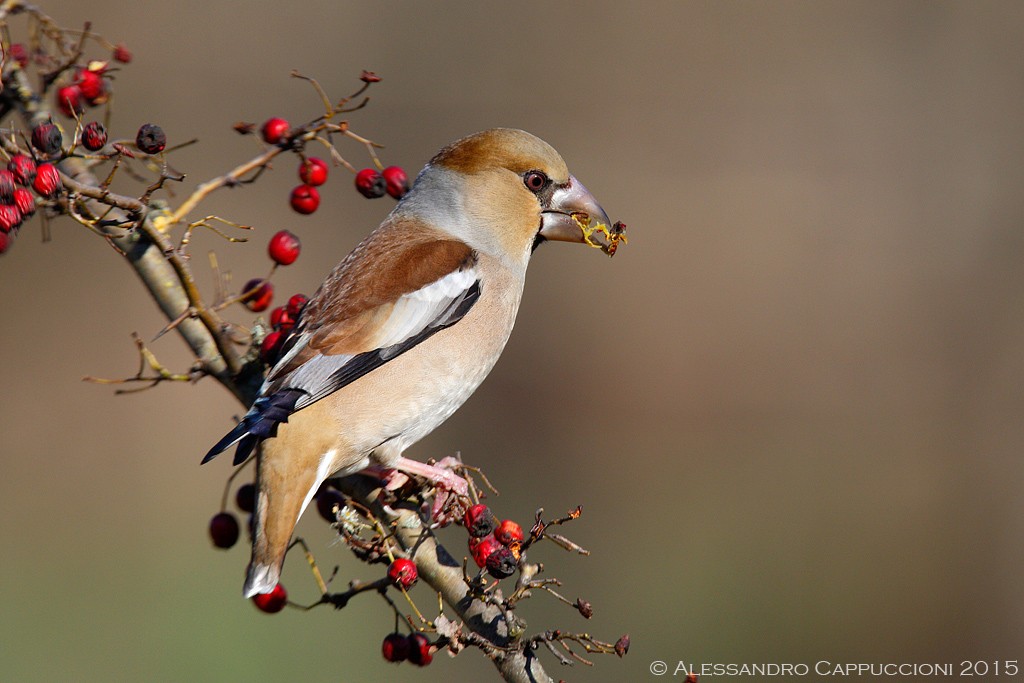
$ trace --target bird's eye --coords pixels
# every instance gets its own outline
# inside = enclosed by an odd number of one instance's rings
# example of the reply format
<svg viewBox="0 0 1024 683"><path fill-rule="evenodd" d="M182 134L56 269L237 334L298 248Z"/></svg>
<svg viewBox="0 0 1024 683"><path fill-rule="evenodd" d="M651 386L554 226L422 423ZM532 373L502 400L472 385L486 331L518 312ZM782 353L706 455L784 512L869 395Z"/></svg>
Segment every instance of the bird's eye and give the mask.
<svg viewBox="0 0 1024 683"><path fill-rule="evenodd" d="M529 171L524 176L524 184L530 191L536 193L542 190L548 183L548 178L543 172L537 171Z"/></svg>

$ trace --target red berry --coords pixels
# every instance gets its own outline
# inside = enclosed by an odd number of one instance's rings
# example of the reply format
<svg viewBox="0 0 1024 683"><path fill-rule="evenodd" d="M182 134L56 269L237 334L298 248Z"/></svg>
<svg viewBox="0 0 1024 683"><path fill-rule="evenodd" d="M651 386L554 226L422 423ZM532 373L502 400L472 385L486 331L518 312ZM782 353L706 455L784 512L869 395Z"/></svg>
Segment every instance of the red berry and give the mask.
<svg viewBox="0 0 1024 683"><path fill-rule="evenodd" d="M464 524L471 536L478 537L483 537L491 534L496 525L497 521L493 513L488 506L481 504L476 504L467 509L464 516Z"/></svg>
<svg viewBox="0 0 1024 683"><path fill-rule="evenodd" d="M386 636L382 644L382 653L385 660L396 663L404 661L408 658L410 647L409 639L405 636L396 632Z"/></svg>
<svg viewBox="0 0 1024 683"><path fill-rule="evenodd" d="M29 60L28 52L24 44L20 43L15 43L10 46L8 55L18 63L21 68L25 68L28 64Z"/></svg>
<svg viewBox="0 0 1024 683"><path fill-rule="evenodd" d="M72 118L77 114L81 114L84 110L81 90L78 85L70 85L59 88L56 93L56 101L59 109L67 117Z"/></svg>
<svg viewBox="0 0 1024 683"><path fill-rule="evenodd" d="M409 661L419 666L427 666L432 662L433 656L430 650L431 644L426 636L421 633L415 633L408 637L410 650L408 656Z"/></svg>
<svg viewBox="0 0 1024 683"><path fill-rule="evenodd" d="M28 217L34 214L35 210L35 203L33 195L28 189L21 187L17 187L14 192L14 203L23 217Z"/></svg>
<svg viewBox="0 0 1024 683"><path fill-rule="evenodd" d="M22 185L26 186L30 185L36 174L36 163L32 158L24 154L15 154L8 163L7 167L14 175L16 182Z"/></svg>
<svg viewBox="0 0 1024 683"><path fill-rule="evenodd" d="M271 311L270 318L271 326L276 330L278 330L285 334L293 328L296 322L295 316L291 314L286 306L279 306Z"/></svg>
<svg viewBox="0 0 1024 683"><path fill-rule="evenodd" d="M87 69L78 70L77 81L81 94L90 105L94 106L105 101L106 90L106 86L100 72Z"/></svg>
<svg viewBox="0 0 1024 683"><path fill-rule="evenodd" d="M93 121L89 123L83 128L82 135L82 144L87 150L95 152L101 149L106 145L107 139L107 131L102 123Z"/></svg>
<svg viewBox="0 0 1024 683"><path fill-rule="evenodd" d="M0 204L0 233L8 233L20 226L22 219L21 213L15 205L11 204Z"/></svg>
<svg viewBox="0 0 1024 683"><path fill-rule="evenodd" d="M502 546L487 556L485 562L488 573L493 577L497 579L502 579L512 575L515 571L517 567L517 561L514 555L507 547Z"/></svg>
<svg viewBox="0 0 1024 683"><path fill-rule="evenodd" d="M209 526L209 532L214 545L219 548L226 549L231 547L237 542L239 535L239 525L234 515L227 512L220 512L211 519Z"/></svg>
<svg viewBox="0 0 1024 683"><path fill-rule="evenodd" d="M275 145L283 142L290 131L290 124L284 119L277 117L273 117L264 122L261 130L263 139L267 144Z"/></svg>
<svg viewBox="0 0 1024 683"><path fill-rule="evenodd" d="M147 123L140 127L137 133L136 144L139 150L147 154L157 154L165 149L167 140L166 135L159 125Z"/></svg>
<svg viewBox="0 0 1024 683"><path fill-rule="evenodd" d="M266 613L276 613L282 610L287 603L287 590L278 582L270 593L264 593L255 595L252 599L257 608Z"/></svg>
<svg viewBox="0 0 1024 683"><path fill-rule="evenodd" d="M480 540L475 545L471 544L470 548L477 566L483 568L486 566L488 557L495 552L504 548L493 536L487 536ZM471 542L476 539L471 539Z"/></svg>
<svg viewBox="0 0 1024 683"><path fill-rule="evenodd" d="M381 174L376 170L372 168L365 168L358 172L355 178L355 185L358 191L366 198L378 198L383 196L386 192L386 182Z"/></svg>
<svg viewBox="0 0 1024 683"><path fill-rule="evenodd" d="M306 215L311 214L317 210L320 202L320 196L318 191L313 187L309 185L299 185L293 189L290 198L291 207L298 213Z"/></svg>
<svg viewBox="0 0 1024 683"><path fill-rule="evenodd" d="M494 533L495 538L504 545L507 546L514 542L522 542L524 537L523 530L519 524L511 520L503 520L498 526Z"/></svg>
<svg viewBox="0 0 1024 683"><path fill-rule="evenodd" d="M0 203L9 204L14 204L15 176L11 171L6 169L0 169Z"/></svg>
<svg viewBox="0 0 1024 683"><path fill-rule="evenodd" d="M260 278L254 278L246 283L242 290L243 296L242 303L250 310L254 312L261 312L265 310L269 307L273 297L273 284Z"/></svg>
<svg viewBox="0 0 1024 683"><path fill-rule="evenodd" d="M324 487L318 493L316 497L317 507L319 514L327 521L334 524L337 520L335 508L342 509L346 504L346 499L341 493L332 488Z"/></svg>
<svg viewBox="0 0 1024 683"><path fill-rule="evenodd" d="M0 232L0 254L6 253L10 247L13 243L13 236Z"/></svg>
<svg viewBox="0 0 1024 683"><path fill-rule="evenodd" d="M300 293L301 294L296 294L289 298L287 305L287 311L293 318L297 318L308 301L308 297Z"/></svg>
<svg viewBox="0 0 1024 683"><path fill-rule="evenodd" d="M267 334L260 346L260 356L264 363L268 365L273 365L276 361L280 348L280 344L283 338L283 332L279 330L275 330Z"/></svg>
<svg viewBox="0 0 1024 683"><path fill-rule="evenodd" d="M308 185L315 186L320 186L326 182L328 175L328 164L321 159L316 157L309 157L300 164L299 171L299 176L302 182Z"/></svg>
<svg viewBox="0 0 1024 683"><path fill-rule="evenodd" d="M54 123L45 123L37 126L33 129L32 136L32 143L35 148L46 155L53 155L57 154L61 151L62 141L62 136L60 131Z"/></svg>
<svg viewBox="0 0 1024 683"><path fill-rule="evenodd" d="M123 43L118 45L114 48L113 55L113 60L123 63L130 63L132 59L132 54Z"/></svg>
<svg viewBox="0 0 1024 683"><path fill-rule="evenodd" d="M273 235L268 244L268 251L270 258L278 264L286 266L295 262L299 255L301 246L299 238L294 234L287 230L281 230Z"/></svg>
<svg viewBox="0 0 1024 683"><path fill-rule="evenodd" d="M236 493L236 504L241 511L249 513L253 512L255 508L256 496L255 484L249 483L240 486Z"/></svg>
<svg viewBox="0 0 1024 683"><path fill-rule="evenodd" d="M33 181L33 189L40 195L48 198L56 194L61 186L61 182L58 170L54 165L46 163L38 167L35 179Z"/></svg>
<svg viewBox="0 0 1024 683"><path fill-rule="evenodd" d="M409 182L406 172L400 166L391 166L386 168L382 171L382 175L386 183L386 192L395 199L401 199L409 190Z"/></svg>
<svg viewBox="0 0 1024 683"><path fill-rule="evenodd" d="M418 570L414 562L406 558L396 558L389 566L387 574L390 581L397 587L407 589L411 588L418 581Z"/></svg>

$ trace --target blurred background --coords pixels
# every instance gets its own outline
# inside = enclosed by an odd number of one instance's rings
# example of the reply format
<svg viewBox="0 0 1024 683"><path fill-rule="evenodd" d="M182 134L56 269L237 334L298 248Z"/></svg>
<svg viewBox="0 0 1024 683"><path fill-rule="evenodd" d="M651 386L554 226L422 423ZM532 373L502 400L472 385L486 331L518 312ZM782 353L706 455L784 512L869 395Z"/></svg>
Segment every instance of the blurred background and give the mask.
<svg viewBox="0 0 1024 683"><path fill-rule="evenodd" d="M516 332L495 371L461 411L408 454L423 459L454 453L484 468L503 494L490 501L499 515L527 522L538 506L556 514L582 503L584 517L565 532L594 553L587 559L542 546L532 556L595 607L592 622L541 594L522 607L532 629L585 630L608 641L630 632L633 646L627 658L600 657L593 669L547 666L555 678L596 682L650 680L649 662L958 662L1024 659L1024 419L1024 45L1024 6L1014 2L540 3L143 2L48 0L43 6L65 27L84 24L132 49L135 61L118 73L112 135L130 138L142 122L160 123L173 143L199 137L172 160L189 177L173 198L256 154L257 144L232 132L234 121L307 120L321 112L318 98L290 69L317 77L334 98L356 89L361 68L382 75L368 108L349 116L354 130L386 145L381 158L415 173L439 147L460 136L495 125L525 128L552 143L612 216L629 224L630 243L611 262L595 250L550 243L536 252ZM150 340L165 323L128 268L102 241L67 219L52 222L52 242L42 243L37 218L0 260L0 357L4 358L0 482L0 678L7 680L496 680L478 652L438 657L429 669L385 664L378 647L394 621L381 601L367 595L345 609L263 615L239 596L247 549L213 550L206 531L231 468L228 457L200 469L199 460L243 409L215 381L166 385L129 397L79 380L84 376L123 377L136 372L133 330ZM344 168L332 171L318 213L301 217L287 207L297 165L285 158L256 185L217 193L192 216L216 214L256 226L251 244L230 246L207 232L193 241L198 273L212 248L239 281L266 273L265 239L283 227L301 235L304 255L275 277L280 295L313 291L330 268L382 219L394 202L358 197ZM376 570L353 561L314 513L299 525L325 569L340 565L339 581L376 578ZM301 557L292 557L283 578L294 600L313 602L317 591ZM184 371L191 361L183 342L169 334L151 346L168 368ZM368 165L364 149L342 142L339 150L357 166ZM237 306L229 318L248 325L256 316ZM423 585L413 595L429 613L433 600Z"/></svg>

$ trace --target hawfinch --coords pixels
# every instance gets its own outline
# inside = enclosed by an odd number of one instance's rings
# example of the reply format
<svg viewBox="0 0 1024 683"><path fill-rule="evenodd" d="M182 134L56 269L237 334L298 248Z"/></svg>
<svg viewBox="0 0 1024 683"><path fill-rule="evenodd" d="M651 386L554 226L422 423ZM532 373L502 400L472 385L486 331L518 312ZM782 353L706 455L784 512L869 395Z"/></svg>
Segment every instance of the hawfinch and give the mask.
<svg viewBox="0 0 1024 683"><path fill-rule="evenodd" d="M403 458L403 452L446 420L469 397L493 367L511 333L521 299L528 262L535 247L547 240L587 243L611 254L623 236L619 224L610 229L607 215L552 147L531 134L515 129L493 129L466 137L442 149L422 170L411 189L380 226L361 242L332 272L304 308L252 407L239 424L208 452L204 462L237 443L236 465L256 449L258 494L254 521L252 555L244 588L246 598L274 589L296 522L327 477L350 475L373 465L431 478L441 488L465 494L466 482L449 470Z"/></svg>

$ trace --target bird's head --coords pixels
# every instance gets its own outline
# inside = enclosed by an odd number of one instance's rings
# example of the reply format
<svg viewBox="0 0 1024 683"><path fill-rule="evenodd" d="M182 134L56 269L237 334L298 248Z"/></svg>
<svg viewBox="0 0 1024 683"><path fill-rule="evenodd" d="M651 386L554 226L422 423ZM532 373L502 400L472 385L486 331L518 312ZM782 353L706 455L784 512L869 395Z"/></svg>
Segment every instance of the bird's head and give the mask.
<svg viewBox="0 0 1024 683"><path fill-rule="evenodd" d="M571 174L558 152L541 139L522 130L499 128L485 131L463 138L442 149L423 170L405 201L412 205L443 207L444 216L432 216L434 224L441 225L479 251L526 264L533 249L545 240L585 243L613 255L618 243L626 240L618 226L613 226L607 215L590 192Z"/></svg>

